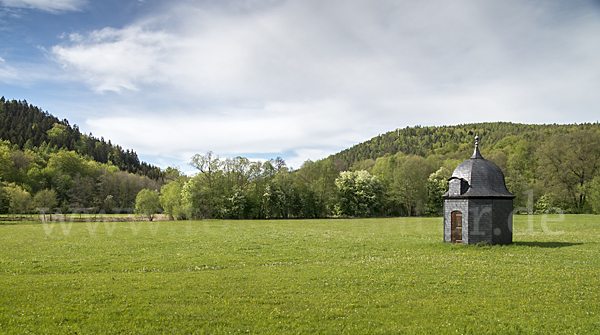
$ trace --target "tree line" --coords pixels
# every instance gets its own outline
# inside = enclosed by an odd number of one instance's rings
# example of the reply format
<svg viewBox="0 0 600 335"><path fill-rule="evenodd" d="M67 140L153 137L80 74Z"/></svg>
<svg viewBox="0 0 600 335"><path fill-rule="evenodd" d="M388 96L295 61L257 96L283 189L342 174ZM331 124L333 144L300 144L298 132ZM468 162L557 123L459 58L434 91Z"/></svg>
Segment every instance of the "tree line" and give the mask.
<svg viewBox="0 0 600 335"><path fill-rule="evenodd" d="M136 201L136 211L147 215L150 219L153 213L163 210L170 218L185 219L205 219L209 218L232 219L291 218L314 218L331 216L334 211L333 205L336 194L335 183L338 173L331 161L326 159L315 162L306 161L299 170L289 170L282 158L276 158L265 162L253 161L243 157L221 159L210 151L203 155L197 154L192 157L190 164L199 171L192 177L181 175L161 187L160 191L143 191Z"/></svg>
<svg viewBox="0 0 600 335"><path fill-rule="evenodd" d="M0 142L0 213L32 213L37 207L67 212L74 208L109 213L132 207L151 218L153 214L161 212L174 219L201 218L257 219L264 218L319 218L337 216L393 216L440 215L443 204L441 195L446 192L452 171L473 153L475 133L480 136L480 149L485 158L495 163L503 170L508 190L516 196L513 206L539 212L559 208L566 213L587 213L600 212L600 130L598 123L573 125L528 125L498 122L436 127L410 127L389 132L324 159L315 162L308 160L299 169L290 170L281 158L260 162L241 157L221 158L211 152L194 155L189 163L198 170L194 176L185 176L176 168L159 169L139 161L134 152L81 133L76 126L72 127L24 101L5 101L0 100L0 134L4 140Z"/></svg>
<svg viewBox="0 0 600 335"><path fill-rule="evenodd" d="M449 178L457 165L472 155L473 143L465 144L463 153L435 154L425 157L399 152L395 154L356 162L349 170L339 171L331 158L314 161L307 160L298 170L289 170L282 158L262 162L240 157L222 159L211 152L195 155L189 163L199 171L194 176L186 176L174 167L161 171L167 176L159 181L121 171L113 165L96 162L73 151L60 150L56 153L46 148L22 151L13 149L8 141L0 142L0 211L7 213L31 213L36 208L59 209L63 212L76 208L84 208L90 212L118 212L127 208L152 218L155 213L163 213L173 219L208 219L322 218L336 216L393 216L440 215L443 205L441 195L447 191ZM481 138L480 148L484 157L494 162L503 169L508 190L517 196L514 207L528 207L527 211L544 212L556 207L567 213L600 213L600 132L592 127L577 127L566 131L550 132L539 142L532 142L528 137L508 136L489 148Z"/></svg>
<svg viewBox="0 0 600 335"><path fill-rule="evenodd" d="M44 208L48 211L54 212L58 209L64 212L68 212L75 208L93 212L103 211L107 213L111 213L119 208L132 208L135 204L136 197L141 189L160 189L161 182L148 177L123 171L110 163L100 163L78 153L64 149L57 149L49 146L35 147L31 149L20 150L7 141L0 141L0 213L22 214L35 212L35 208Z"/></svg>
<svg viewBox="0 0 600 335"><path fill-rule="evenodd" d="M242 157L220 159L211 152L193 157L191 163L199 172L193 177L181 176L162 186L160 191L146 193L154 199L153 210L138 208L138 212L156 212L163 208L165 213L174 218L247 218L313 218L337 216L390 216L441 215L443 204L442 196L448 189L448 179L457 166L472 155L474 148L473 136L471 140L462 144L457 150L445 152L441 150L426 156L399 152L372 159L357 161L347 170L340 170L332 157L314 162L306 161L298 170L288 170L280 159L263 162L252 162ZM600 213L600 130L597 123L584 125L554 126L534 136L528 133L504 136L493 144L481 135L480 147L483 157L498 165L504 172L507 189L515 195L514 207L526 212ZM468 133L475 133L478 129L474 126ZM496 138L488 132L491 139Z"/></svg>

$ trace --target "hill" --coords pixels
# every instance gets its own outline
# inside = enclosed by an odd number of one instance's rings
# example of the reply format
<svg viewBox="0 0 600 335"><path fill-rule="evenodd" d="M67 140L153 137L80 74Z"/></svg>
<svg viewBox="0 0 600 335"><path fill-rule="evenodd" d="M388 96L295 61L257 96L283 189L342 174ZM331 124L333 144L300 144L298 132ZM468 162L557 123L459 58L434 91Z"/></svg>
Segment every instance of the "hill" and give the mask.
<svg viewBox="0 0 600 335"><path fill-rule="evenodd" d="M427 212L434 212L442 207L440 196L447 184L446 180L457 165L471 156L474 148L474 136L479 134L481 154L487 159L495 163L503 170L508 191L517 196L514 207L528 207L530 212L535 209L542 212L551 208L560 208L564 211L574 213L588 213L595 207L600 208L600 125L596 123L572 124L550 124L536 125L501 122L432 127L407 127L382 134L329 157L339 171L353 171L366 170L380 178L384 183L388 197L404 207L400 212L411 212L411 208L422 208Z"/></svg>
<svg viewBox="0 0 600 335"><path fill-rule="evenodd" d="M470 157L473 151L475 133L480 136L480 150L484 157L498 165L504 173L507 189L515 195L514 210L531 212L562 211L568 213L585 213L600 212L600 129L599 123L560 125L531 125L500 122L434 127L409 127L388 132L317 162L306 161L299 170L291 171L276 162L254 162L242 157L222 160L210 153L194 156L192 162L201 172L193 178L183 178L170 186L166 183L181 176L177 170L164 171L140 161L135 152L80 132L78 127L55 117L23 101L6 101L2 98L0 103L0 146L0 212L29 213L33 208L90 209L107 212L133 207L137 195L142 189L161 190L162 195L171 194L164 210L171 215L210 218L289 218L341 216L386 216L439 215L442 208L442 195L446 192L450 175L459 163Z"/></svg>
<svg viewBox="0 0 600 335"><path fill-rule="evenodd" d="M137 194L143 189L158 190L168 176L168 172L139 160L134 150L124 150L119 146L93 136L82 134L76 125L71 126L66 119L61 120L24 101L6 101L3 96L0 100L0 213L18 214L27 214L43 208L53 213L57 211L68 212L101 212L108 213L133 210Z"/></svg>
<svg viewBox="0 0 600 335"><path fill-rule="evenodd" d="M525 124L506 122L495 122L491 123L477 123L452 126L433 126L423 127L419 125L391 131L356 145L328 157L335 162L339 170L348 170L355 164L362 161L396 154L400 152L406 155L416 155L426 158L431 155L438 155L446 158L463 159L471 155L473 147L474 137L477 133L480 138L481 147L484 152L489 152L498 147L504 147L509 142L514 142L523 139L534 145L541 143L552 134L589 129L600 130L600 125L596 123L574 124Z"/></svg>
<svg viewBox="0 0 600 335"><path fill-rule="evenodd" d="M13 100L8 101L0 97L0 139L9 141L12 145L24 150L43 147L49 147L56 151L62 149L73 151L90 158L99 163L111 163L122 171L143 175L155 180L161 179L161 172L160 168L139 160L136 152L128 149L124 151L121 146L112 144L110 140L106 142L103 137L99 139L90 134L82 134L77 125L70 126L68 119L60 120L46 111L46 112L35 106L28 104L26 100L20 101Z"/></svg>

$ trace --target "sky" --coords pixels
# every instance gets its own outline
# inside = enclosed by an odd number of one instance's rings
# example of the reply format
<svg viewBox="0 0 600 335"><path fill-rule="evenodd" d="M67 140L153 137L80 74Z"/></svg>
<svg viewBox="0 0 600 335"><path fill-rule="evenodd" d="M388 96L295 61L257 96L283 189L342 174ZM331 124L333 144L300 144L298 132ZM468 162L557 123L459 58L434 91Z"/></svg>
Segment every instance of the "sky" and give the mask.
<svg viewBox="0 0 600 335"><path fill-rule="evenodd" d="M283 157L291 168L298 168L305 160L318 160L384 133L409 126L452 125L477 122L558 123L597 122L600 109L600 1L581 0L557 1L487 0L475 1L331 0L169 0L0 0L0 94L11 100L24 100L80 127L80 131L136 151L141 160L165 168L172 165L191 172L190 156L212 151L222 157L241 156L257 160Z"/></svg>

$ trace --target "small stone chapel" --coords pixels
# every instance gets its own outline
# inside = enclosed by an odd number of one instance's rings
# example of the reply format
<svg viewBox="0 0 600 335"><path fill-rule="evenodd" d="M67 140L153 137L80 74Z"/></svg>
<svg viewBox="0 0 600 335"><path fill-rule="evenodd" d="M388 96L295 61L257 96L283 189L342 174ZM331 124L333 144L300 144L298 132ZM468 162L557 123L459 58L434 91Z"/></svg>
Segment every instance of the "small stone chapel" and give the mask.
<svg viewBox="0 0 600 335"><path fill-rule="evenodd" d="M513 195L506 189L503 172L497 165L483 158L479 151L478 145L479 137L475 136L475 149L471 158L461 163L454 171L449 181L449 191L442 196L444 200L444 241L453 243L474 244L481 242L487 242L491 244L512 244L512 228Z"/></svg>

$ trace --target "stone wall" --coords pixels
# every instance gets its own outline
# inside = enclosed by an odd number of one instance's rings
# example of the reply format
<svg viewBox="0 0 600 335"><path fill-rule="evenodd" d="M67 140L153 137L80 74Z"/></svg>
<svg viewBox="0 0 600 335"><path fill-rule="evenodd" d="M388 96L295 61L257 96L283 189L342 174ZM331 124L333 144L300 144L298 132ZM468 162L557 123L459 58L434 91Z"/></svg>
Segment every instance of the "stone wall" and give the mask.
<svg viewBox="0 0 600 335"><path fill-rule="evenodd" d="M445 199L444 204L444 228L443 238L445 242L451 242L451 213L454 211L460 211L463 216L463 244L476 244L480 242L487 242L491 244L511 244L513 232L512 223L512 199L500 198L477 198L459 199Z"/></svg>
<svg viewBox="0 0 600 335"><path fill-rule="evenodd" d="M493 209L494 213L493 220L492 244L511 244L513 235L512 219L513 203L512 199L493 199Z"/></svg>
<svg viewBox="0 0 600 335"><path fill-rule="evenodd" d="M468 209L468 199L446 199L444 202L444 242L451 242L451 213L454 211L460 211L463 216L463 243L465 243L466 228L469 216Z"/></svg>
<svg viewBox="0 0 600 335"><path fill-rule="evenodd" d="M493 199L488 199L472 198L468 200L469 202L468 237L466 243L463 237L463 243L472 244L476 244L480 242L485 242L492 243L492 221Z"/></svg>

